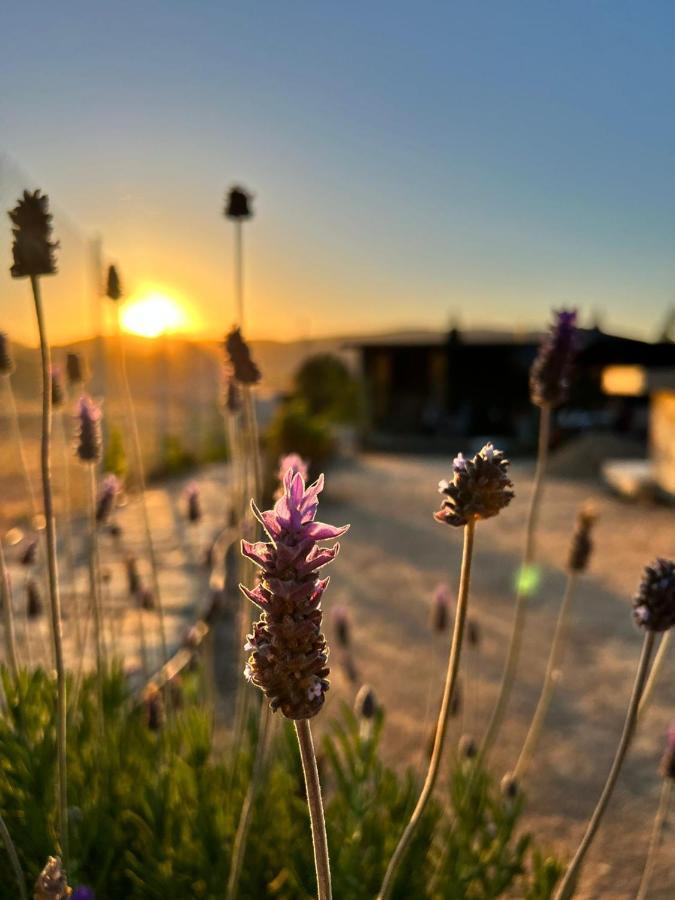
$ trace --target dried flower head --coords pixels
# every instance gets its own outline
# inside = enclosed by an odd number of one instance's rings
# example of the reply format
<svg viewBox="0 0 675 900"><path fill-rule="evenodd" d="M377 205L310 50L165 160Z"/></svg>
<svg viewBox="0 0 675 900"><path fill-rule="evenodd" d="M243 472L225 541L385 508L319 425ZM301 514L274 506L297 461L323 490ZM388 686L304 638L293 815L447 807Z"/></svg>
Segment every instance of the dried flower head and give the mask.
<svg viewBox="0 0 675 900"><path fill-rule="evenodd" d="M43 611L43 602L37 582L32 577L26 580L26 614L29 619L34 619L40 617Z"/></svg>
<svg viewBox="0 0 675 900"><path fill-rule="evenodd" d="M374 691L368 684L363 684L357 693L354 704L354 712L358 719L369 720L373 719L378 711L379 705Z"/></svg>
<svg viewBox="0 0 675 900"><path fill-rule="evenodd" d="M568 562L568 569L572 572L581 572L586 570L593 547L591 532L597 517L595 509L589 504L585 504L580 510L578 514L570 548Z"/></svg>
<svg viewBox="0 0 675 900"><path fill-rule="evenodd" d="M15 369L15 364L11 352L11 347L9 339L5 332L0 332L0 375L10 375Z"/></svg>
<svg viewBox="0 0 675 900"><path fill-rule="evenodd" d="M66 359L66 372L68 384L72 387L82 384L85 380L85 365L81 355L75 352L68 352Z"/></svg>
<svg viewBox="0 0 675 900"><path fill-rule="evenodd" d="M190 523L196 523L200 521L202 517L201 503L199 486L195 482L191 482L185 489L185 496L187 507L187 518Z"/></svg>
<svg viewBox="0 0 675 900"><path fill-rule="evenodd" d="M489 442L471 459L467 459L460 452L453 462L453 476L452 481L443 480L439 482L439 492L445 496L440 510L433 515L437 521L454 526L463 526L469 522L493 517L513 499L512 483L507 474L509 463L502 451L496 449Z"/></svg>
<svg viewBox="0 0 675 900"><path fill-rule="evenodd" d="M57 409L62 407L65 401L65 394L61 370L59 366L52 366L50 374L51 392L51 403L53 408Z"/></svg>
<svg viewBox="0 0 675 900"><path fill-rule="evenodd" d="M114 474L110 473L103 479L97 500L95 517L98 524L102 524L107 522L113 510L116 498L120 491L121 487L119 480Z"/></svg>
<svg viewBox="0 0 675 900"><path fill-rule="evenodd" d="M346 607L340 605L333 608L332 617L336 640L339 645L344 648L348 648L351 643L351 621L349 613Z"/></svg>
<svg viewBox="0 0 675 900"><path fill-rule="evenodd" d="M432 597L431 618L431 626L433 630L439 633L443 633L448 629L451 618L452 599L450 589L446 583L439 583L435 589Z"/></svg>
<svg viewBox="0 0 675 900"><path fill-rule="evenodd" d="M121 299L122 295L122 289L120 279L116 268L114 265L110 265L107 272L106 289L106 296L113 301L117 301Z"/></svg>
<svg viewBox="0 0 675 900"><path fill-rule="evenodd" d="M225 349L236 381L242 384L254 385L260 381L261 375L259 368L252 359L249 346L242 336L240 328L234 326L225 339Z"/></svg>
<svg viewBox="0 0 675 900"><path fill-rule="evenodd" d="M668 631L675 623L675 562L660 558L645 568L642 580L637 593L633 601L633 613L636 624L646 630L658 633Z"/></svg>
<svg viewBox="0 0 675 900"><path fill-rule="evenodd" d="M532 403L540 407L556 408L567 400L574 357L577 343L576 310L561 310L554 312L554 321L549 331L543 340L530 371L530 394Z"/></svg>
<svg viewBox="0 0 675 900"><path fill-rule="evenodd" d="M11 268L11 274L13 278L31 277L56 274L56 264L54 253L59 244L51 240L52 228L48 197L37 190L33 192L25 191L15 207L9 214L13 227L13 264Z"/></svg>
<svg viewBox="0 0 675 900"><path fill-rule="evenodd" d="M78 440L76 448L76 454L83 463L95 463L100 461L102 454L101 409L88 395L83 395L78 402L77 417L79 425Z"/></svg>
<svg viewBox="0 0 675 900"><path fill-rule="evenodd" d="M65 900L71 896L72 891L67 882L67 877L62 865L60 858L50 856L45 866L37 879L34 890L34 900Z"/></svg>
<svg viewBox="0 0 675 900"><path fill-rule="evenodd" d="M225 217L234 220L245 220L251 218L253 214L251 206L252 195L240 186L234 186L227 192L224 211Z"/></svg>
<svg viewBox="0 0 675 900"><path fill-rule="evenodd" d="M320 547L318 542L338 538L349 526L338 527L314 521L319 503L318 495L323 488L323 475L307 489L301 474L288 471L284 479L284 493L271 510L260 513L253 504L253 510L269 536L269 542L242 542L242 553L260 568L260 582L251 590L242 586L242 592L263 611L244 647L251 652L245 671L246 678L264 691L273 710L280 709L283 715L292 719L312 718L321 709L328 686L327 645L321 630L321 599L329 580L319 578L318 570L335 559L339 546Z"/></svg>
<svg viewBox="0 0 675 900"><path fill-rule="evenodd" d="M675 780L675 723L673 723L668 730L666 747L660 765L660 771L663 777L668 779Z"/></svg>
<svg viewBox="0 0 675 900"><path fill-rule="evenodd" d="M21 566L29 568L35 564L37 557L38 541L34 538L28 541L19 557L19 562Z"/></svg>

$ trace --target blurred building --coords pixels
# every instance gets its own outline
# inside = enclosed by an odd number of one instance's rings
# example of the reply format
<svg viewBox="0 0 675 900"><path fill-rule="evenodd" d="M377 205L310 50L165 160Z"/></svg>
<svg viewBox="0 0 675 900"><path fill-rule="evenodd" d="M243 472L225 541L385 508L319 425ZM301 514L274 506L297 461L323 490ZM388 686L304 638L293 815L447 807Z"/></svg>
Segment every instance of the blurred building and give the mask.
<svg viewBox="0 0 675 900"><path fill-rule="evenodd" d="M454 329L445 335L415 339L387 338L356 343L366 395L366 412L362 438L365 446L379 449L440 450L456 446L456 438L490 436L511 449L529 450L535 443L537 415L530 402L528 380L530 367L539 346L540 334L463 331ZM675 342L651 343L606 333L597 327L580 331L580 345L569 401L554 417L557 439L591 429L609 430L646 440L649 424L649 407L646 389L646 373L675 368Z"/></svg>

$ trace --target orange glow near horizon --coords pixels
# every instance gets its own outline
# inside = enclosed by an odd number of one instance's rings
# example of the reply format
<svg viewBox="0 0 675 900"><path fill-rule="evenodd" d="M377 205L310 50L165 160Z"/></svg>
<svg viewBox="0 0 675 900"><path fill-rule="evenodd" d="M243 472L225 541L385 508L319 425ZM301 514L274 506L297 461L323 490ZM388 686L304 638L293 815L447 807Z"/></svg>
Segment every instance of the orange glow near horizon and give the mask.
<svg viewBox="0 0 675 900"><path fill-rule="evenodd" d="M185 306L179 301L165 293L158 291L150 291L141 295L125 304L121 312L121 321L123 329L129 333L148 338L156 338L163 334L192 330L193 325L192 318Z"/></svg>

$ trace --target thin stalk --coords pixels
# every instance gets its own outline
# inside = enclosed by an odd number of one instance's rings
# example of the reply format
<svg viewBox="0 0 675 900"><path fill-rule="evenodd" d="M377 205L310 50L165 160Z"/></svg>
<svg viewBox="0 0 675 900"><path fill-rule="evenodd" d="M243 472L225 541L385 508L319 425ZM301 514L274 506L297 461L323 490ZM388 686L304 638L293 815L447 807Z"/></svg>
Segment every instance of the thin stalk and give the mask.
<svg viewBox="0 0 675 900"><path fill-rule="evenodd" d="M318 900L331 900L332 891L327 837L319 777L309 720L302 719L294 722L300 751L305 782L311 825L317 884Z"/></svg>
<svg viewBox="0 0 675 900"><path fill-rule="evenodd" d="M555 687L555 672L559 667L562 659L567 622L577 583L577 572L569 571L567 578L565 591L561 604L553 636L543 683L536 709L532 719L516 765L513 771L513 775L517 781L522 779L530 763L540 737Z"/></svg>
<svg viewBox="0 0 675 900"><path fill-rule="evenodd" d="M253 495L256 503L260 503L262 487L262 465L259 442L259 435L253 390L249 385L244 385L243 389L246 439L248 445L249 454L253 461Z"/></svg>
<svg viewBox="0 0 675 900"><path fill-rule="evenodd" d="M534 561L536 549L536 533L542 496L550 442L551 408L546 406L540 410L538 453L532 493L527 518L525 544L521 569L518 581L512 630L501 682L497 699L481 746L480 757L482 761L490 752L500 729L512 690L519 661L526 618L526 611L528 591L523 583L523 576Z"/></svg>
<svg viewBox="0 0 675 900"><path fill-rule="evenodd" d="M415 808L390 861L377 900L388 900L394 888L397 874L434 789L438 775L443 753L451 702L456 685L459 668L465 623L467 614L475 525L475 521L469 521L464 528L464 541L459 590L444 691L438 717L433 749L424 784Z"/></svg>
<svg viewBox="0 0 675 900"><path fill-rule="evenodd" d="M247 838L250 826L255 799L262 786L262 778L269 727L271 719L271 714L268 704L263 701L261 709L255 754L250 780L242 806L232 853L232 860L227 887L226 900L237 900L239 881L245 853Z"/></svg>
<svg viewBox="0 0 675 900"><path fill-rule="evenodd" d="M637 717L641 718L648 708L653 697L655 687L662 670L668 648L671 635L671 631L667 631L662 635L646 685L641 698Z"/></svg>
<svg viewBox="0 0 675 900"><path fill-rule="evenodd" d="M48 572L52 638L57 679L57 740L58 774L59 828L62 857L66 866L68 857L67 782L66 757L67 736L66 731L66 676L64 664L61 628L61 613L58 575L56 530L52 490L51 469L51 430L52 420L51 397L51 355L46 333L39 281L38 276L30 276L40 340L42 375L41 469L44 512L46 527Z"/></svg>
<svg viewBox="0 0 675 900"><path fill-rule="evenodd" d="M555 900L569 900L574 894L585 858L600 824L614 789L636 725L640 699L645 685L654 645L655 634L649 630L645 635L632 693L618 747L607 780L582 840L555 896Z"/></svg>
<svg viewBox="0 0 675 900"><path fill-rule="evenodd" d="M95 653L98 677L100 683L105 667L105 650L103 639L100 569L98 534L98 527L96 519L96 475L95 466L91 464L87 466L89 470L88 486L89 498L89 511L90 543L89 552L90 600L93 613Z"/></svg>
<svg viewBox="0 0 675 900"><path fill-rule="evenodd" d="M235 240L235 293L237 313L237 319L239 327L243 330L244 320L243 277L243 236L242 223L240 219L234 220Z"/></svg>
<svg viewBox="0 0 675 900"><path fill-rule="evenodd" d="M24 875L22 871L17 852L9 831L3 817L0 814L0 836L5 845L17 883L19 891L20 900L28 900Z"/></svg>
<svg viewBox="0 0 675 900"><path fill-rule="evenodd" d="M70 464L70 458L71 448L68 441L65 422L65 409L58 417L59 432L63 454L63 479L62 512L65 534L65 562L74 610L76 643L78 654L82 656L82 641L79 598L76 581L76 569L73 550L74 541L72 523Z"/></svg>
<svg viewBox="0 0 675 900"><path fill-rule="evenodd" d="M2 542L0 537L0 602L2 606L4 621L4 632L6 653L9 666L15 680L18 675L18 660L15 635L13 605L11 583L6 564Z"/></svg>
<svg viewBox="0 0 675 900"><path fill-rule="evenodd" d="M168 656L164 612L159 583L158 564L150 524L146 495L146 483L138 425L136 414L127 371L124 343L120 325L119 309L116 304L115 309L116 331L119 355L120 372L127 411L127 416L131 431L137 474L139 483L143 523L151 570L152 587L158 612L162 657L162 665L168 661Z"/></svg>
<svg viewBox="0 0 675 900"><path fill-rule="evenodd" d="M646 860L637 895L635 900L646 900L648 893L658 851L661 841L665 822L667 817L672 787L672 779L664 777L661 789L657 812L654 819Z"/></svg>

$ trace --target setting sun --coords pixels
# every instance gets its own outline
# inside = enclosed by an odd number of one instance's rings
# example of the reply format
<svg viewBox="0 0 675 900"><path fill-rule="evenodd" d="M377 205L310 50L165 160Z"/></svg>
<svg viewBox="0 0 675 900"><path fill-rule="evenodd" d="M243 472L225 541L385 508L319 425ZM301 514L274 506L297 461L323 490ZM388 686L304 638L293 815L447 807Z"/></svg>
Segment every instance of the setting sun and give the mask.
<svg viewBox="0 0 675 900"><path fill-rule="evenodd" d="M181 305L174 299L164 294L158 292L154 292L131 302L122 310L122 326L127 332L148 338L154 338L164 333L183 328L187 325L187 316Z"/></svg>

